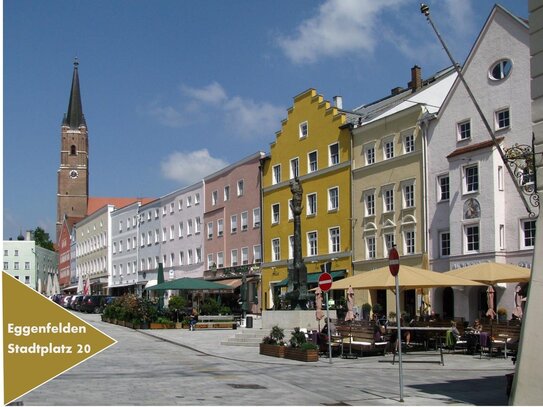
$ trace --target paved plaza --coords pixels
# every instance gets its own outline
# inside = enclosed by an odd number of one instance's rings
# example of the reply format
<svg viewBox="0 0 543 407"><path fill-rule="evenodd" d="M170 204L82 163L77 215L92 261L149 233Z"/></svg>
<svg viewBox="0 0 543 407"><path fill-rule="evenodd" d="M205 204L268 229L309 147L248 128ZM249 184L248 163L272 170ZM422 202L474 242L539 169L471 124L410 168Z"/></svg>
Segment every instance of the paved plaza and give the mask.
<svg viewBox="0 0 543 407"><path fill-rule="evenodd" d="M398 364L392 365L392 355L363 357L358 359L322 358L317 362L306 363L260 355L257 347L225 346L220 343L235 335L236 330L152 330L138 331L101 322L98 315L78 315L115 339L118 343L17 400L24 405L446 405L507 405L505 374L514 372L512 359L490 358L460 354L444 354L444 367L437 363L438 354L420 355L414 352L405 356L404 371L404 403L399 401L399 379Z"/></svg>

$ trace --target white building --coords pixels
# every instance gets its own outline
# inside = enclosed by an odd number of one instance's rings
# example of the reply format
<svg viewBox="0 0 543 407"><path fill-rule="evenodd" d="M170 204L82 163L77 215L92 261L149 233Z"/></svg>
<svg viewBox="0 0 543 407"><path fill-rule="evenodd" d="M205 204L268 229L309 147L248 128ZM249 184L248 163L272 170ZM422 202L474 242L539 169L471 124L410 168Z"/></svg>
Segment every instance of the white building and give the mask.
<svg viewBox="0 0 543 407"><path fill-rule="evenodd" d="M534 243L535 221L530 219L504 163L497 150L463 84L457 79L441 108L436 120L430 121L428 135L428 207L431 268L435 271L445 271L481 262L509 263L530 267ZM530 65L528 27L525 21L511 14L500 6L494 6L463 67L463 75L479 104L501 147L507 149L516 143L531 144ZM432 309L444 317L465 317L471 321L486 313L486 287L473 288L454 287L434 290ZM510 318L513 305L515 284L495 286L497 307L506 307Z"/></svg>

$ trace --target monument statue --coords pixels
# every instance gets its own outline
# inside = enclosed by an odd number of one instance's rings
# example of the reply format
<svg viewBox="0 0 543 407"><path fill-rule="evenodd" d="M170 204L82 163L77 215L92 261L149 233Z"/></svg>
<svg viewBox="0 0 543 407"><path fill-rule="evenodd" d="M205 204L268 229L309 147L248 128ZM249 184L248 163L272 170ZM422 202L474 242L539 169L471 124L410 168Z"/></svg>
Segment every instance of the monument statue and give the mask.
<svg viewBox="0 0 543 407"><path fill-rule="evenodd" d="M292 304L296 304L295 308L300 308L305 309L308 297L307 286L307 270L302 256L301 241L301 229L300 218L303 208L302 204L303 194L303 189L297 176L290 183L290 188L292 195L292 200L290 204L293 216L294 223L293 244L293 262L288 268L288 285L287 296L290 297Z"/></svg>

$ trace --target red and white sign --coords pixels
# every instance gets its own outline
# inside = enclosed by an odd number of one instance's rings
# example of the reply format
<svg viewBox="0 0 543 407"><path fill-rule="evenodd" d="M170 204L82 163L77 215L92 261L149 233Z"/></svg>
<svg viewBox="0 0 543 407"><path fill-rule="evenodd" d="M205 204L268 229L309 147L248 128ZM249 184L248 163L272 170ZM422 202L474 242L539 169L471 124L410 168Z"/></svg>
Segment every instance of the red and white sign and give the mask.
<svg viewBox="0 0 543 407"><path fill-rule="evenodd" d="M319 287L323 292L327 292L331 288L333 280L331 274L324 272L319 276L318 283Z"/></svg>
<svg viewBox="0 0 543 407"><path fill-rule="evenodd" d="M395 247L394 247L390 249L389 254L389 269L392 275L392 276L396 276L398 274L400 266L399 260L399 256L398 252Z"/></svg>

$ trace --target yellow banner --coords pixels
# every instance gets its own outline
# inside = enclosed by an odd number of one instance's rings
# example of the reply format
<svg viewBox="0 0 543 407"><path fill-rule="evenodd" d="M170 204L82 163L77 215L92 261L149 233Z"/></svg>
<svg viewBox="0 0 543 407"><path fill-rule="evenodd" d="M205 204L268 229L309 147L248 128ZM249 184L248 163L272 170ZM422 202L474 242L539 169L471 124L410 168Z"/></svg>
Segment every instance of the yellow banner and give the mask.
<svg viewBox="0 0 543 407"><path fill-rule="evenodd" d="M3 306L3 325L4 395L4 405L11 402L112 345L117 341L110 337L3 271L2 284Z"/></svg>

